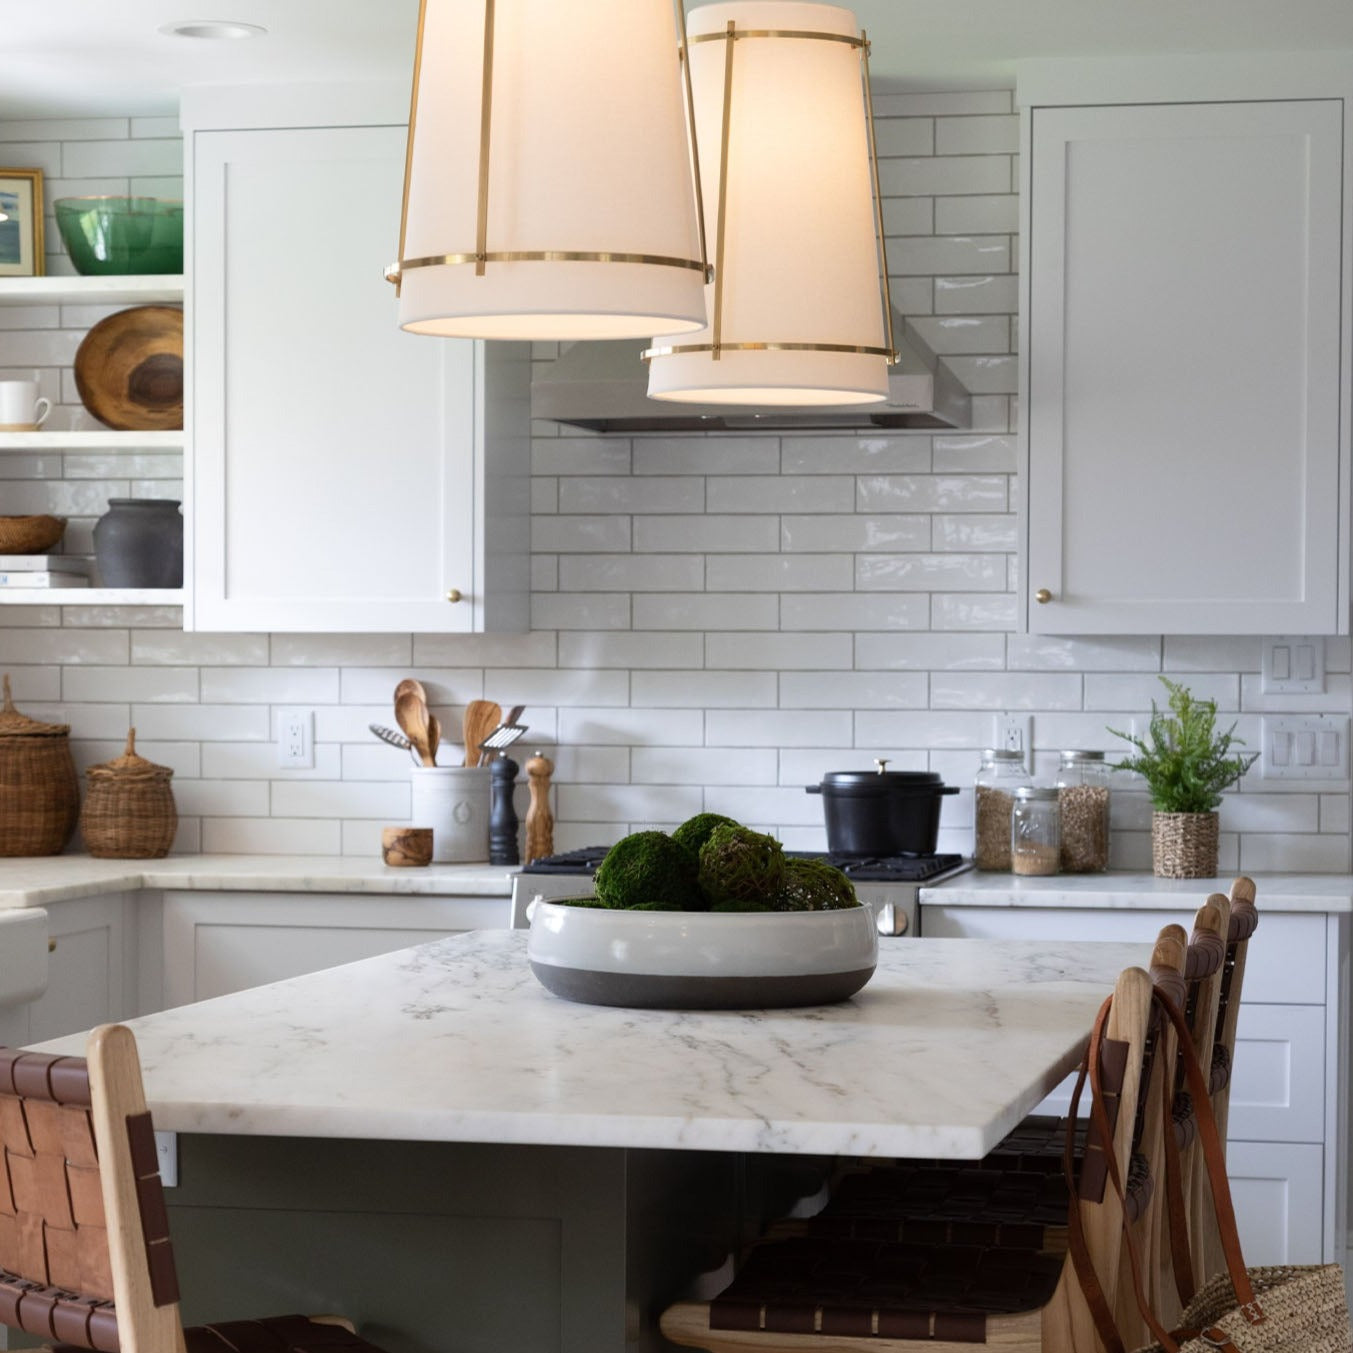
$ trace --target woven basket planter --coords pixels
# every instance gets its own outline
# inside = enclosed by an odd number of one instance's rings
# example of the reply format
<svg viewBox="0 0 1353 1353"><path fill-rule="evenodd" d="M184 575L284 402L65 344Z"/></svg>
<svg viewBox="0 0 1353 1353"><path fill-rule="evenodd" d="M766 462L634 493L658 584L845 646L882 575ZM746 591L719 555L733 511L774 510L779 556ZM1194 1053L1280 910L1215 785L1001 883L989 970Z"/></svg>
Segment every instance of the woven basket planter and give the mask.
<svg viewBox="0 0 1353 1353"><path fill-rule="evenodd" d="M1154 812L1152 816L1152 839L1153 871L1156 877L1175 878L1210 878L1216 876L1219 862L1219 819L1216 811L1197 813L1176 813Z"/></svg>
<svg viewBox="0 0 1353 1353"><path fill-rule="evenodd" d="M72 837L79 814L79 785L69 743L69 725L48 724L27 717L13 708L8 674L3 678L3 706L0 710L0 856L11 857L58 855Z"/></svg>
<svg viewBox="0 0 1353 1353"><path fill-rule="evenodd" d="M95 858L161 858L168 854L174 840L178 819L170 782L173 770L156 765L135 753L135 728L129 734L124 755L86 770L89 786L79 823L88 853Z"/></svg>

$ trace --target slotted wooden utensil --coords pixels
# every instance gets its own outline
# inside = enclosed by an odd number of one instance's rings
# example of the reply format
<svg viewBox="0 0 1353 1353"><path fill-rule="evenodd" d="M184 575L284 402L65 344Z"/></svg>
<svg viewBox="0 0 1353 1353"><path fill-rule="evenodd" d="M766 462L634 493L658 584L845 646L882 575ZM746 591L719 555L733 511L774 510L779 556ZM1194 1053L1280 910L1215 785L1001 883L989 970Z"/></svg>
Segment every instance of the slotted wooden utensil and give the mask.
<svg viewBox="0 0 1353 1353"><path fill-rule="evenodd" d="M429 714L425 701L412 691L406 691L394 702L397 722L422 760L426 768L435 764L429 749Z"/></svg>
<svg viewBox="0 0 1353 1353"><path fill-rule="evenodd" d="M480 744L502 723L502 709L495 701L473 700L467 705L463 723L463 737L465 748L465 766L470 767L478 766L481 758Z"/></svg>

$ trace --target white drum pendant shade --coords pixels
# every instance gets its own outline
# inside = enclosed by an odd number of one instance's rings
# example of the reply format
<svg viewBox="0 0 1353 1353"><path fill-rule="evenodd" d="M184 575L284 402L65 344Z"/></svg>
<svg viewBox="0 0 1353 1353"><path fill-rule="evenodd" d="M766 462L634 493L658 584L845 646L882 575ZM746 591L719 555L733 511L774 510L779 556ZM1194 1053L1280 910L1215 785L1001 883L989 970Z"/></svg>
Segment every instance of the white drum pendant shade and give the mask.
<svg viewBox="0 0 1353 1353"><path fill-rule="evenodd" d="M717 274L708 291L710 326L691 336L669 329L653 340L648 393L656 399L731 404L841 404L879 402L887 396L886 343L859 29L853 13L837 6L781 0L738 0L698 7L687 18L708 249ZM731 91L727 119L726 166L723 173L725 77L731 45ZM748 36L726 41L728 22Z"/></svg>
<svg viewBox="0 0 1353 1353"><path fill-rule="evenodd" d="M671 0L425 0L422 14L400 264L399 324L412 332L495 339L609 339L699 328L705 321L704 290L679 48L679 23ZM585 255L589 258L503 259L514 254ZM481 167L481 126L487 114L489 133ZM483 181L482 270L477 263ZM491 36L491 59L486 62L485 28Z"/></svg>

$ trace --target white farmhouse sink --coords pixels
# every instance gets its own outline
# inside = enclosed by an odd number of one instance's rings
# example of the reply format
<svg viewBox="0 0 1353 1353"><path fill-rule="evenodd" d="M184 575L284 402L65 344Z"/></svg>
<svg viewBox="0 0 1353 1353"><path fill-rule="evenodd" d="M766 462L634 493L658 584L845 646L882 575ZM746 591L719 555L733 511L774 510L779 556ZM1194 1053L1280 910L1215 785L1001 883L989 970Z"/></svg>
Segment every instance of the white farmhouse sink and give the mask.
<svg viewBox="0 0 1353 1353"><path fill-rule="evenodd" d="M41 995L46 990L48 979L48 913L43 909L0 910L0 1007L24 1003Z"/></svg>

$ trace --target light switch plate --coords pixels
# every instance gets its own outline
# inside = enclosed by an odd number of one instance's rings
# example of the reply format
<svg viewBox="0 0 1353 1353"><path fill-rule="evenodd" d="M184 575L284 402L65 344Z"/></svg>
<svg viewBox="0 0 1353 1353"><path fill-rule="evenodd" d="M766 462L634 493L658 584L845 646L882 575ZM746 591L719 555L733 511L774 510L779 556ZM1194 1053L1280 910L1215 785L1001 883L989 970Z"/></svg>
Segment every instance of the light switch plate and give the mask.
<svg viewBox="0 0 1353 1353"><path fill-rule="evenodd" d="M1322 637L1283 636L1263 639L1261 689L1264 694L1323 693L1325 689L1325 645Z"/></svg>
<svg viewBox="0 0 1353 1353"><path fill-rule="evenodd" d="M1262 742L1261 775L1264 780L1339 781L1349 779L1348 719L1342 716L1320 715L1285 716L1269 715L1261 718L1261 738Z"/></svg>

